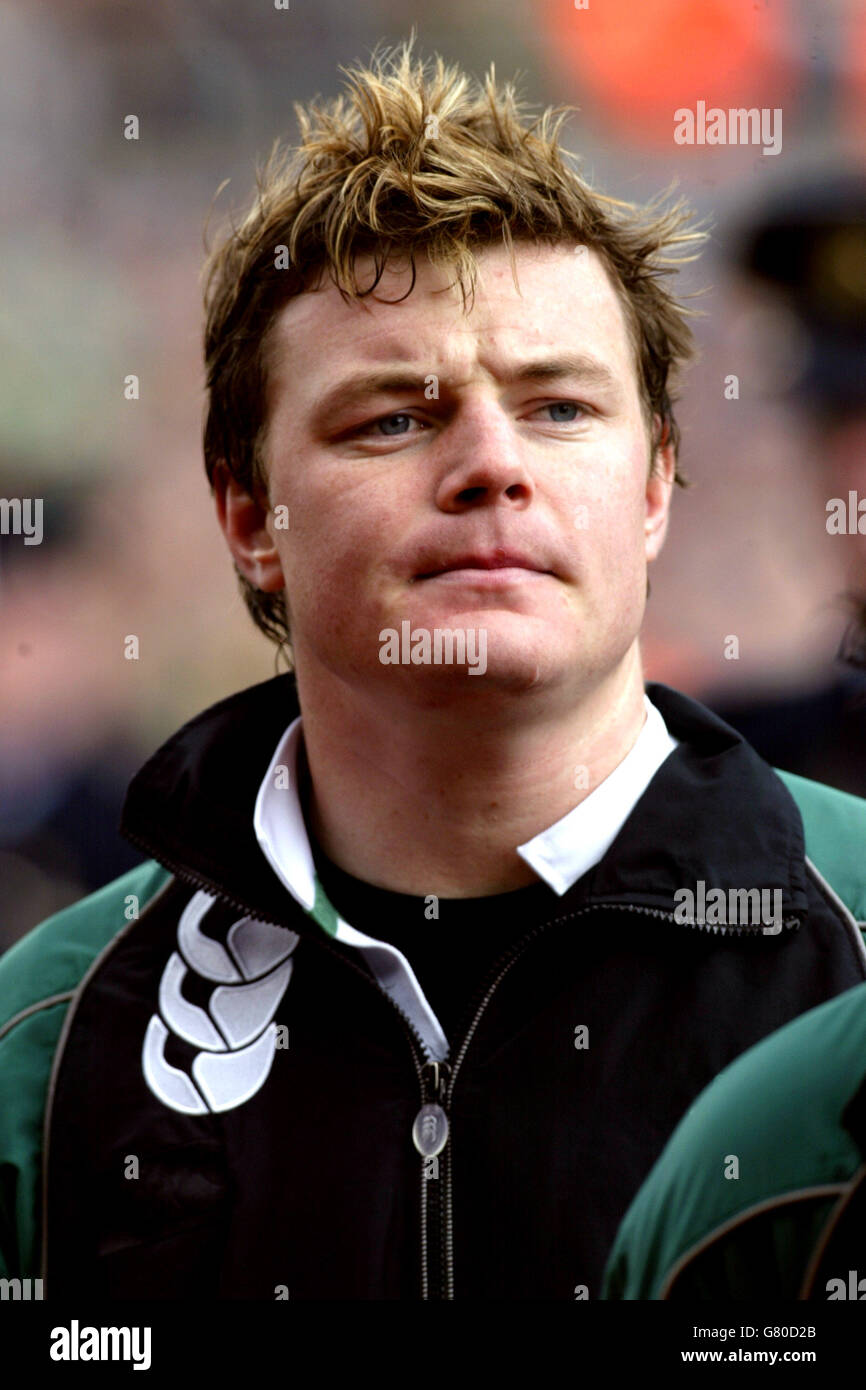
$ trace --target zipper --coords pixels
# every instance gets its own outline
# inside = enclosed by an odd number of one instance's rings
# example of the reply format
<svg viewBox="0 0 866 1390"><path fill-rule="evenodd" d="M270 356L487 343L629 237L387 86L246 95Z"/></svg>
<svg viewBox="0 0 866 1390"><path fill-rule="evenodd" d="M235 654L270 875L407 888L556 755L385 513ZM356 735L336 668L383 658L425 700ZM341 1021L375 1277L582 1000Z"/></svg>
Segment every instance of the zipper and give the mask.
<svg viewBox="0 0 866 1390"><path fill-rule="evenodd" d="M405 1025L422 1101L413 1125L412 1138L421 1158L421 1300L454 1300L453 1178L450 1113L457 1076L481 1019L500 983L537 937L552 927L596 911L634 912L672 924L719 935L743 935L757 930L750 927L733 927L696 922L677 923L673 912L627 903L592 902L538 925L512 945L494 964L474 1000L469 1025L453 1061L450 1051L442 1061L434 1061L411 1019L370 973L335 947L327 933L320 928L316 941L386 999ZM217 883L154 852L143 838L125 831L126 838L181 879L210 893L244 914L281 928L285 924L226 893ZM799 927L799 918L789 917L781 923L785 931Z"/></svg>
<svg viewBox="0 0 866 1390"><path fill-rule="evenodd" d="M438 1298L445 1281L446 1255L443 1243L442 1201L443 1185L450 1170L449 1123L445 1106L450 1064L446 1061L428 1061L422 1068L422 1106L413 1125L413 1141L422 1157L421 1180L421 1297L425 1302L431 1298L431 1288L436 1289Z"/></svg>

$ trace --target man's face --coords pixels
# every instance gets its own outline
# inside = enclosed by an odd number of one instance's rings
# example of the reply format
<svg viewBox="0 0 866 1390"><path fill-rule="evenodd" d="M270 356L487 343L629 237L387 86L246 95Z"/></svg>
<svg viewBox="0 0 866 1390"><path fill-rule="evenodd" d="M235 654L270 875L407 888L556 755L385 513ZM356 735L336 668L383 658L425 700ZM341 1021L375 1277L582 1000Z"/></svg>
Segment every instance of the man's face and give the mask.
<svg viewBox="0 0 866 1390"><path fill-rule="evenodd" d="M447 273L420 259L412 293L409 271L388 271L372 297L347 303L330 281L290 301L274 325L266 456L271 510L266 522L287 591L291 633L299 681L327 672L351 686L398 690L429 706L468 694L546 687L577 697L611 673L635 644L645 605L646 563L661 549L674 461L663 455L668 477L648 479L649 443L633 356L619 300L596 254L584 248L517 246L518 292L504 247L480 255L477 293L468 315ZM486 671L472 676L467 666L382 664L382 631L423 629L486 630Z"/></svg>

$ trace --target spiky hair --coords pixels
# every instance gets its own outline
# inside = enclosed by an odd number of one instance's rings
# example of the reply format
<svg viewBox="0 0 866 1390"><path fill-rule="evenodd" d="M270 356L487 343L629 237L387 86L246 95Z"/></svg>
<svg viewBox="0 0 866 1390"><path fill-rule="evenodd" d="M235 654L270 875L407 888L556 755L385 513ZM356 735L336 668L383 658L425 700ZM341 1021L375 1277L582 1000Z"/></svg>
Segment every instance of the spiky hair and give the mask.
<svg viewBox="0 0 866 1390"><path fill-rule="evenodd" d="M395 50L379 50L367 65L343 69L346 90L334 99L295 105L301 140L293 149L277 141L257 174L257 196L243 220L209 253L204 270L206 320L204 346L208 403L204 434L205 465L210 483L220 460L251 495L262 496L267 487L263 447L267 426L269 333L282 306L329 275L345 297L359 298L374 291L386 266L398 259L415 269L419 254L452 271L467 304L475 288L478 252L500 243L513 252L514 242L586 245L599 255L619 295L633 347L645 416L662 422L653 444L664 438L678 450L679 435L672 408L677 371L692 355L691 311L675 300L663 278L694 257L706 235L681 199L668 206L664 193L642 207L593 191L559 142L569 108L548 108L534 117L511 83L498 84L492 64L482 84L439 57L425 62L414 55L414 38ZM289 641L285 594L264 594L239 575L246 603L259 627L279 644ZM355 266L360 256L372 256L376 274L359 286ZM287 247L288 268L277 267L275 248Z"/></svg>

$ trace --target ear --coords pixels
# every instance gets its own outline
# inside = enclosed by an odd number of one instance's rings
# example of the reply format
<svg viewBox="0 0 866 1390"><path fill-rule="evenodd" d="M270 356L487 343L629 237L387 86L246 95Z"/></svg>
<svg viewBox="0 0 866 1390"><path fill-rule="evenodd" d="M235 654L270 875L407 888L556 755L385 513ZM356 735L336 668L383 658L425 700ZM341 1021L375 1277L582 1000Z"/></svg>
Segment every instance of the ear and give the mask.
<svg viewBox="0 0 866 1390"><path fill-rule="evenodd" d="M669 431L666 427L661 441L656 448L653 460L653 466L647 481L646 490L645 551L647 562L654 560L662 549L667 530L676 466L675 450L669 439ZM662 425L661 418L657 415L653 418L654 438L658 437Z"/></svg>
<svg viewBox="0 0 866 1390"><path fill-rule="evenodd" d="M270 513L266 498L258 499L249 494L230 474L226 465L220 461L214 470L213 483L218 520L238 569L256 588L266 592L276 592L286 586L276 546L268 524Z"/></svg>

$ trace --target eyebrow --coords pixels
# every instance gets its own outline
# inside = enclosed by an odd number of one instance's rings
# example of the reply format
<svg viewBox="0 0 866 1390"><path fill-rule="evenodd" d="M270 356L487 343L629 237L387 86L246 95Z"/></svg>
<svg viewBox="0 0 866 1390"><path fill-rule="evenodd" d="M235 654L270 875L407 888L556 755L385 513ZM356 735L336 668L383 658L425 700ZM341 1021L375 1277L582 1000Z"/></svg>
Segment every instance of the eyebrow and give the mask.
<svg viewBox="0 0 866 1390"><path fill-rule="evenodd" d="M320 417L334 407L349 406L377 394L423 392L431 374L399 367L357 374L343 381L319 398L315 407L315 414ZM620 389L621 384L615 372L597 358L583 354L565 354L557 357L536 359L524 363L503 377L505 384L529 381L552 382L569 378L578 379L588 385L606 389Z"/></svg>

